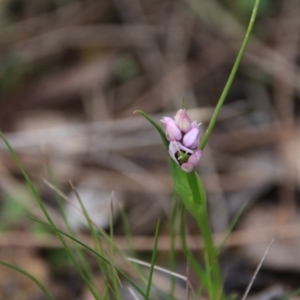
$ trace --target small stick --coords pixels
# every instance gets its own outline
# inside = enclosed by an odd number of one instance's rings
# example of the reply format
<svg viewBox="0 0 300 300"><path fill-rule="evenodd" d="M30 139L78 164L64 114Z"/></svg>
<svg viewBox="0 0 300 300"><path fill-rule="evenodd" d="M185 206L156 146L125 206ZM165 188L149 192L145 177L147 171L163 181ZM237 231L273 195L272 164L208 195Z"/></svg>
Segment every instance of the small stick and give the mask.
<svg viewBox="0 0 300 300"><path fill-rule="evenodd" d="M264 254L264 255L261 260L255 271L253 276L243 296L241 300L245 300L250 290L257 275L264 261L272 246L275 240L274 238L273 238L270 244Z"/></svg>

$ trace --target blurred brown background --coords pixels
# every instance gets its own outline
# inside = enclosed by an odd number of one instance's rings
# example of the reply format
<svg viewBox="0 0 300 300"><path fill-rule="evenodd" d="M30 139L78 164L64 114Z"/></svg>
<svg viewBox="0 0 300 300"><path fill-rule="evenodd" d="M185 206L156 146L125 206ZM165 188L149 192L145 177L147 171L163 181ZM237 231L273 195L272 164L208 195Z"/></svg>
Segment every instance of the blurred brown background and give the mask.
<svg viewBox="0 0 300 300"><path fill-rule="evenodd" d="M157 133L144 119L132 112L138 108L158 120L164 115L174 115L184 99L192 119L201 122L204 131L225 84L241 43L255 1L249 0L146 0L4 0L0 4L0 126L38 188L46 205L58 222L62 219L56 205L54 191L45 180L49 180L49 165L54 175L57 188L67 195L66 211L73 227L84 233L85 225L69 203L76 200L71 192L69 180L73 181L95 221L106 229L109 225L111 197L115 202L115 229L116 239L121 248L127 249L118 206L122 205L128 217L137 250L151 251L153 243L152 235L158 218L162 219L162 237L158 245L164 258L168 250L169 219L172 200L172 186L167 157ZM249 282L254 269L272 238L276 240L252 289L254 299L275 299L300 286L299 168L300 135L298 127L299 109L300 73L299 65L300 1L261 0L257 21L248 47L215 129L199 165L198 170L206 185L209 201L212 225L218 240L240 208L248 205L228 243L222 260L227 292L242 292ZM26 186L20 172L11 158L4 143L0 142L0 193L1 199L0 249L1 259L11 260L25 268L29 260L34 272L56 287L57 299L74 299L75 295L85 298L82 285L71 291L77 279L71 270L50 271L48 263L50 249L60 246L51 235L38 240L42 230L26 217L27 213L40 217L41 213ZM6 281L0 280L0 299L33 299L37 292L23 287L22 281L2 266L0 272ZM198 238L189 239L191 249L202 249ZM191 235L198 234L191 219L187 225ZM184 273L185 258L178 265L178 272Z"/></svg>

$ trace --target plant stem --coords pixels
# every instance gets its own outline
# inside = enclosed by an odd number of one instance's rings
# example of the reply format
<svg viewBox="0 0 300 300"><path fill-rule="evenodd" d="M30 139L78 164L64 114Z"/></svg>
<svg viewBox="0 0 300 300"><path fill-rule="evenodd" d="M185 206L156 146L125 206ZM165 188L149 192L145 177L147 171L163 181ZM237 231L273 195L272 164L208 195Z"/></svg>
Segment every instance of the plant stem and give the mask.
<svg viewBox="0 0 300 300"><path fill-rule="evenodd" d="M205 250L204 248L207 263L208 265L206 266L209 272L211 272L211 277L213 289L211 293L212 300L217 300L221 299L223 288L223 283L222 279L221 272L215 247L213 242L212 235L208 218L207 210L205 209L202 214L197 214L197 218L196 220L201 231L205 246Z"/></svg>
<svg viewBox="0 0 300 300"><path fill-rule="evenodd" d="M221 109L223 105L229 90L230 89L238 68L239 66L247 45L253 28L254 22L256 18L257 13L260 0L256 0L255 3L249 23L246 34L234 64L229 77L224 88L222 93L219 99L216 107L213 114L208 127L202 140L201 139L200 148L202 151L205 147L210 136L215 125Z"/></svg>
<svg viewBox="0 0 300 300"><path fill-rule="evenodd" d="M217 300L221 299L223 288L223 284L220 267L219 265L217 252L213 240L212 235L211 228L208 215L206 198L205 193L204 187L199 185L200 182L196 173L192 173L187 176L193 195L193 202L197 205L197 209L190 211L190 212L195 218L201 231L204 242L204 247L206 268L212 283L211 288L210 294L211 300Z"/></svg>

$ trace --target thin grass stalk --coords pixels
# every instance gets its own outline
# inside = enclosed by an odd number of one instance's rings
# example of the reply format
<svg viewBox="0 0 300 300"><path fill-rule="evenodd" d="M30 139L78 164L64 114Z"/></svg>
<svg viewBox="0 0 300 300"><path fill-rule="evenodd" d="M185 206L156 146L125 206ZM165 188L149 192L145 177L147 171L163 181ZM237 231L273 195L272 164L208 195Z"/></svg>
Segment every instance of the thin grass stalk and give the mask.
<svg viewBox="0 0 300 300"><path fill-rule="evenodd" d="M83 271L87 276L91 280L93 280L93 274L89 264L86 259L86 258L82 252L77 246L78 245L74 243L74 255L79 259L75 259L80 262L83 267ZM67 231L75 237L76 237L76 235L73 229L72 229L66 216L65 209L63 203L61 194L57 192L57 189L53 189L58 206L64 221L64 223L67 229ZM49 159L46 159L46 167L48 176L52 185L56 187L57 185L53 171L50 164ZM92 285L94 285L94 282L92 282Z"/></svg>
<svg viewBox="0 0 300 300"><path fill-rule="evenodd" d="M35 277L26 271L21 268L14 265L1 260L0 259L0 264L1 264L10 268L24 275L34 282L41 290L46 297L50 300L54 300L53 296L52 295L46 287Z"/></svg>
<svg viewBox="0 0 300 300"><path fill-rule="evenodd" d="M71 187L78 201L82 212L87 222L89 230L90 233L93 241L94 246L96 250L96 251L100 251L103 253L104 253L102 245L94 228L94 225L88 214L84 205L79 194L76 189L72 182L73 181L69 181ZM107 264L103 264L102 260L100 260L97 256L97 261L99 269L99 270L106 269L109 273L109 267L108 269ZM104 280L106 284L110 287L110 286L107 281L107 280ZM105 276L103 277L106 279ZM94 285L94 280L93 283Z"/></svg>
<svg viewBox="0 0 300 300"><path fill-rule="evenodd" d="M72 186L81 207L81 211L84 215L87 221L89 229L92 235L95 248L98 253L102 253L102 256L106 255L108 256L102 244L101 239L102 237L110 246L112 240L113 230L109 236L102 228L98 226L89 218L88 214L76 189L71 182L71 186ZM118 268L116 268L113 263L109 264L103 264L103 259L96 255L99 267L99 270L106 270L107 274L110 274L110 278L117 278L118 274L114 271ZM128 220L126 222L126 216L121 206L121 215L122 219L125 223L124 229L128 228L126 236L132 236L131 232L130 232ZM130 265L140 277L142 279L146 282L146 280L138 266L134 264L130 264ZM116 248L114 243L114 250L118 250L118 252L127 262L127 256L122 250ZM106 283L114 294L115 293L111 285L105 277ZM134 246L131 239L131 248L134 249ZM111 273L111 267L114 268ZM112 226L112 223L109 225ZM97 230L96 232L95 227Z"/></svg>
<svg viewBox="0 0 300 300"><path fill-rule="evenodd" d="M220 111L223 105L229 91L231 87L239 66L244 53L248 43L253 28L257 13L260 1L261 0L255 0L255 2L251 17L248 26L246 33L234 64L228 79L220 97L209 124L204 136L201 141L200 145L200 149L203 150L205 147L211 134L214 127L218 118Z"/></svg>
<svg viewBox="0 0 300 300"><path fill-rule="evenodd" d="M105 253L102 243L100 242L101 240L95 229L95 226L99 232L108 244L110 243L111 239L102 228L97 226L89 217L88 214L76 189L70 181L71 187L72 187L81 207L81 211L84 215L86 219L88 224L89 230L92 234L93 239L95 248L96 250L97 251L101 253ZM96 255L99 266L99 269L104 269L109 273L110 268L109 268L107 263L103 265L103 260L101 257L97 256ZM143 279L143 275L141 273L140 269L134 264L130 266L140 275ZM54 187L50 185L50 187L56 191L60 196L65 198L66 196L61 193L62 192L57 191ZM126 259L127 256L121 251L119 251L122 257ZM106 282L110 289L114 292L110 285L110 284L106 279ZM121 210L121 214L125 219L125 215L123 210ZM129 226L127 220L127 225L124 227L128 228L129 232L130 232ZM131 243L132 244L132 248L134 248L133 244ZM116 274L115 272L114 275Z"/></svg>
<svg viewBox="0 0 300 300"><path fill-rule="evenodd" d="M14 150L12 148L7 140L1 131L0 132L0 136L6 145L13 159L24 177L33 195L37 201L48 222L51 227L56 228L57 228L55 224L47 211L47 210L40 197L39 194L30 178L26 172L22 164ZM86 285L89 289L95 298L97 300L99 299L96 292L92 286L90 284L88 279L82 270L77 262L68 246L64 240L63 236L61 236L60 231L56 232L58 237L60 241L63 245L67 253L75 267L77 271L84 281Z"/></svg>
<svg viewBox="0 0 300 300"><path fill-rule="evenodd" d="M145 295L145 300L149 300L150 296L151 289L152 285L152 281L154 269L156 259L157 255L157 251L159 232L159 228L160 222L158 221L156 226L155 233L154 246L152 255L151 264L148 280L148 283Z"/></svg>
<svg viewBox="0 0 300 300"><path fill-rule="evenodd" d="M131 253L132 253L131 257L138 257L137 252L136 252L132 238L132 231L131 233L129 222L126 214L124 211L123 207L121 207L120 211L123 227L125 234L126 239L129 245ZM130 265L134 270L140 278L142 281L146 283L147 281L141 269L138 264L130 263ZM129 261L128 256L127 255L126 260Z"/></svg>
<svg viewBox="0 0 300 300"><path fill-rule="evenodd" d="M96 231L95 230L94 225L88 214L80 196L72 182L73 181L69 181L71 187L78 201L82 212L87 222L89 231L91 235L95 249L97 250L95 251L101 251L101 253L104 253L103 248L101 244ZM103 266L107 271L109 274L109 269L107 266L107 264L102 264L102 260L100 260L97 256L98 267L99 265L99 270L101 270Z"/></svg>
<svg viewBox="0 0 300 300"><path fill-rule="evenodd" d="M265 252L258 265L255 270L255 271L251 279L243 296L241 299L244 300L246 300L247 297L254 282L260 269L261 269L263 263L271 248L275 240L274 237L271 242Z"/></svg>
<svg viewBox="0 0 300 300"><path fill-rule="evenodd" d="M217 248L217 250L216 250L218 255L221 253L230 235L238 221L239 220L247 205L247 203L241 207L235 215L233 219L230 223L227 229L223 239L220 244Z"/></svg>
<svg viewBox="0 0 300 300"><path fill-rule="evenodd" d="M174 272L175 270L176 259L175 258L175 247L176 227L176 223L178 212L178 205L176 197L174 196L173 198L172 205L170 223L170 251L169 255L170 259L169 264L170 266L170 270ZM171 278L170 295L171 299L174 299L175 287L175 278L173 275Z"/></svg>
<svg viewBox="0 0 300 300"><path fill-rule="evenodd" d="M112 273L112 284L115 290L115 295L117 299L122 299L120 292L118 283L122 284L118 277L118 275L114 266L115 264L114 255L115 257L115 249L116 247L114 241L114 235L113 216L113 209L114 211L113 202L113 195L112 193L111 201L110 220L110 246L111 258L111 262L113 266L111 269Z"/></svg>
<svg viewBox="0 0 300 300"><path fill-rule="evenodd" d="M133 236L131 231L128 219L123 207L120 207L120 214L123 227L127 243L128 243L130 250L132 253L131 257L132 256L137 257L137 253L135 249L132 237Z"/></svg>
<svg viewBox="0 0 300 300"><path fill-rule="evenodd" d="M69 181L71 187L73 191L80 206L81 211L87 222L88 228L92 238L94 246L97 251L99 251L99 249L103 250L99 242L99 239L96 232L94 228L94 224L90 218L83 203L81 198L74 185L72 181ZM100 267L99 269L101 269Z"/></svg>
<svg viewBox="0 0 300 300"><path fill-rule="evenodd" d="M111 266L112 266L111 262L106 258L102 255L100 254L92 248L87 245L79 240L68 234L69 233L64 232L56 227L52 226L52 225L42 221L36 218L32 217L29 217L33 220L34 220L39 223L44 225L47 228L55 232L59 232L60 234L77 243L98 257ZM114 268L119 272L117 273L121 274L141 295L141 296L145 297L145 294L122 270L117 267Z"/></svg>
<svg viewBox="0 0 300 300"><path fill-rule="evenodd" d="M94 243L96 250L101 252L104 253L104 249L102 245L101 239L103 238L108 244L110 240L110 238L109 237L104 230L100 227L98 227L89 217L89 220L91 223L92 228L97 228L97 233L95 230L96 241L97 243L96 244ZM45 183L51 188L61 197L66 200L67 200L68 197L65 195L54 186L46 180L45 179ZM107 264L103 264L102 260L100 260L97 256L97 261L99 266L99 270L102 269L108 269ZM78 210L79 211L83 214L83 211L76 207ZM122 252L120 253L125 257ZM73 236L75 236L74 233ZM99 231L99 235L98 233Z"/></svg>

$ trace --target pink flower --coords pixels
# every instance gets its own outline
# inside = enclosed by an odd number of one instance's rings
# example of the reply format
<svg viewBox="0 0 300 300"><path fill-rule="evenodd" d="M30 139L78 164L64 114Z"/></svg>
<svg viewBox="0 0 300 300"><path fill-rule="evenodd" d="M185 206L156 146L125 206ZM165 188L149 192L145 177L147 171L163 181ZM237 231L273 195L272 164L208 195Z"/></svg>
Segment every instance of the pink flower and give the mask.
<svg viewBox="0 0 300 300"><path fill-rule="evenodd" d="M187 173L192 172L197 165L199 161L202 154L202 151L200 150L198 150L190 156L187 162L182 164L181 167L181 169Z"/></svg>
<svg viewBox="0 0 300 300"><path fill-rule="evenodd" d="M174 161L180 166L183 171L188 173L193 171L197 165L200 159L202 152L201 150L197 150L199 145L200 139L200 135L199 124L195 121L191 122L190 118L184 109L179 109L176 114L174 118L167 117L163 117L161 121L165 124L166 128L165 132L168 140L170 141L169 146L169 154Z"/></svg>
<svg viewBox="0 0 300 300"><path fill-rule="evenodd" d="M192 156L193 152L192 150L188 148L183 146L180 142L177 142L171 141L169 145L169 153L170 155L177 164L180 164L180 154L177 153L183 152L181 153L185 153Z"/></svg>
<svg viewBox="0 0 300 300"><path fill-rule="evenodd" d="M199 142L199 128L197 127L193 127L189 132L184 135L183 140L183 144L186 148L187 147L191 149L195 149L198 148Z"/></svg>
<svg viewBox="0 0 300 300"><path fill-rule="evenodd" d="M179 142L170 142L169 147L169 153L173 160L180 166L182 170L188 173L193 171L194 169L197 165L200 159L202 152L201 150L194 151L184 146Z"/></svg>
<svg viewBox="0 0 300 300"><path fill-rule="evenodd" d="M182 139L182 134L180 130L173 119L169 117L163 117L162 122L165 123L166 127L166 136L169 141L178 141Z"/></svg>
<svg viewBox="0 0 300 300"><path fill-rule="evenodd" d="M191 121L188 115L185 111L184 109L179 109L176 114L174 119L178 127L183 133L187 133L191 128Z"/></svg>

